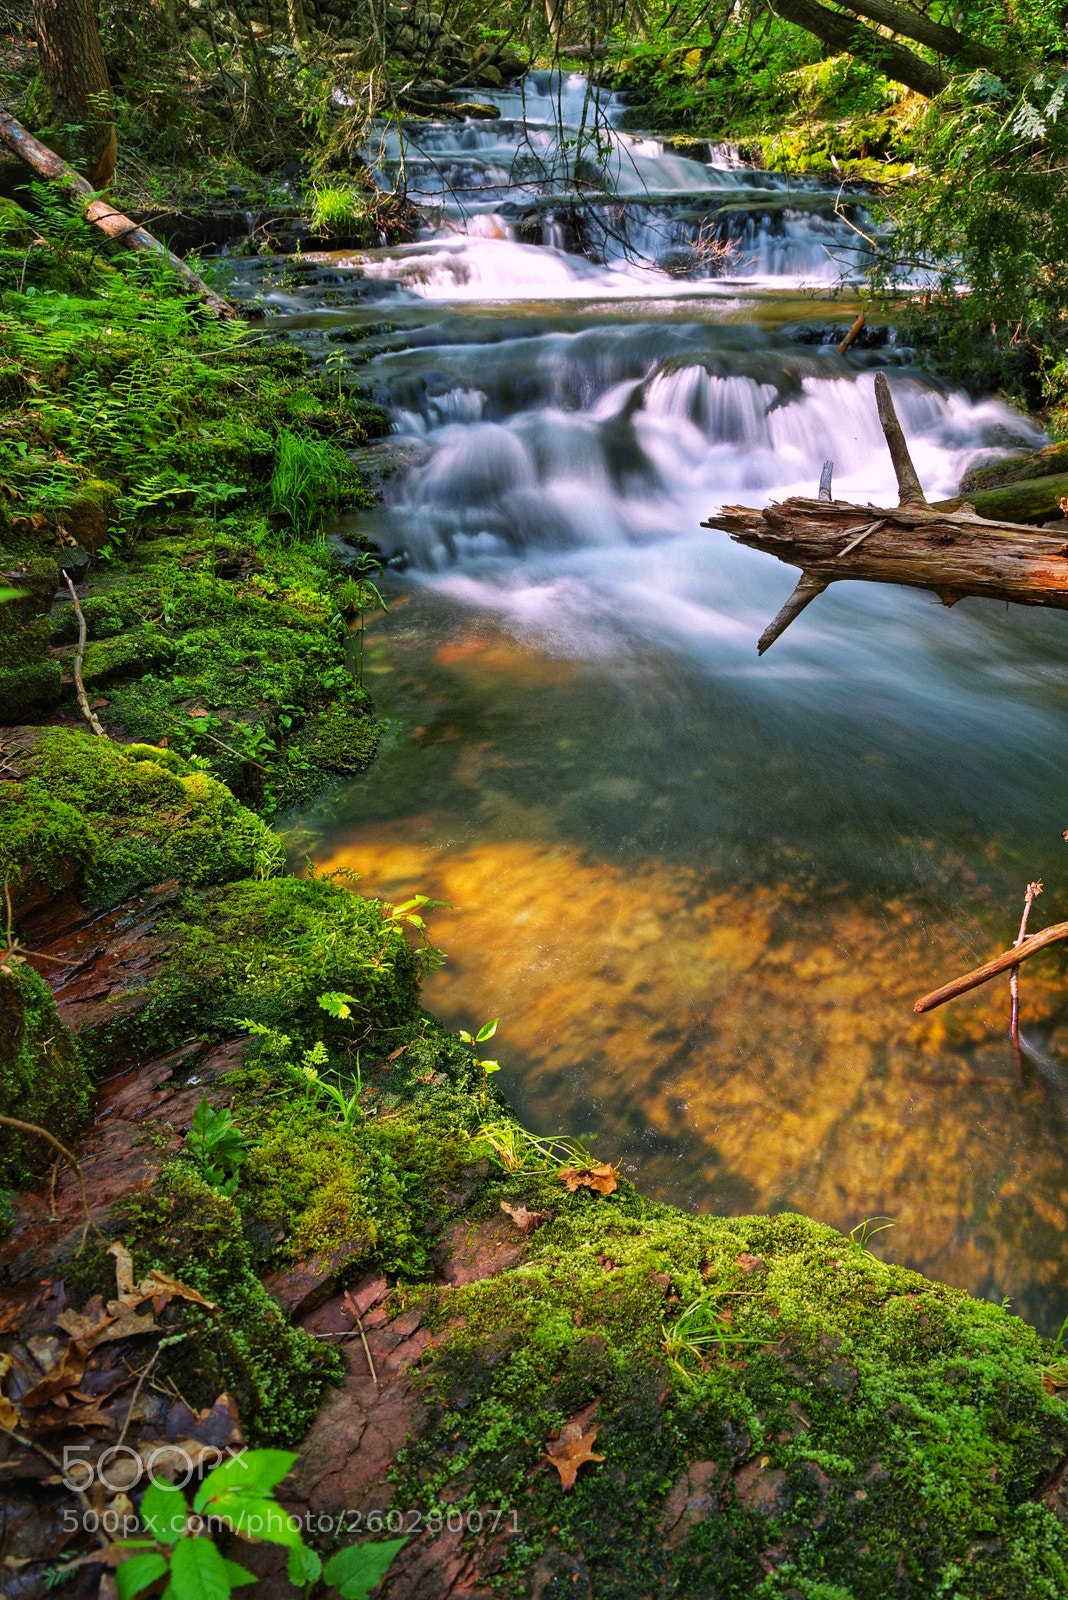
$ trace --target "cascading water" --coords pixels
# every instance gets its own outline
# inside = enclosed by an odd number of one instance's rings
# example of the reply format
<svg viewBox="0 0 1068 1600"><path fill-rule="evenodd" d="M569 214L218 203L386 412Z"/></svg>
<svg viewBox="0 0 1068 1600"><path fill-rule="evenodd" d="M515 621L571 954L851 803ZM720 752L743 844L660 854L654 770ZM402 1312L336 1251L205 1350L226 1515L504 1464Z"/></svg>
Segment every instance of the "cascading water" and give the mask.
<svg viewBox="0 0 1068 1600"><path fill-rule="evenodd" d="M1023 884L1039 875L1064 916L1061 753L1068 730L1060 620L971 602L945 613L928 595L843 583L822 597L759 663L754 640L792 587L796 574L699 526L718 505L814 492L823 459L834 457L837 494L878 503L895 492L872 395L874 371L886 369L923 484L932 498L948 495L975 456L1040 442L1034 426L996 401L970 401L921 372L890 332L840 357L836 345L856 309L848 286L864 268L862 196L745 168L725 149L699 162L615 129L620 107L578 78L536 74L497 101L500 118L407 127L402 161L409 195L426 208L423 235L408 246L304 257L302 287L279 290L259 268L239 269L292 336L320 355L360 339L360 378L390 410L395 431L380 451L385 503L347 522L408 562L389 585L388 651L368 645L368 678L390 727L378 764L336 802L294 820L295 846L362 872L364 889L396 898L418 890L453 904L433 927L452 959L427 988L430 1005L456 1027L501 1013L502 1086L527 1122L541 1131L598 1132L597 1148L667 1199L714 1210L797 1208L847 1228L877 1212L896 1218L892 1254L979 1293L1014 1296L1031 1317L1060 1323L1067 1191L1063 1146L1068 1022L1054 971L1024 969L1025 1033L1042 1054L1017 1086L1000 994L984 993L931 1020L911 1016L914 995L1011 939ZM383 183L397 179L403 154L392 131L376 154Z"/></svg>

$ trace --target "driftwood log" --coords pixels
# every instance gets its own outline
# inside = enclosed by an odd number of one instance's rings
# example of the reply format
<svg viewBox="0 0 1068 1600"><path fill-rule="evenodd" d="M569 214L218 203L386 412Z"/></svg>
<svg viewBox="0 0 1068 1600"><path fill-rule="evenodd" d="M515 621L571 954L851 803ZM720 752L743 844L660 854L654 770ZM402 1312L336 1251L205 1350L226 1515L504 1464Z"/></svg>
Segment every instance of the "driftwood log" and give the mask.
<svg viewBox="0 0 1068 1600"><path fill-rule="evenodd" d="M1068 544L1059 532L984 519L968 503L951 511L927 503L898 421L886 377L880 372L874 381L879 414L898 481L899 505L892 508L859 505L831 499L829 470L825 464L818 500L796 497L761 510L730 505L701 525L727 532L737 542L777 556L784 563L801 568L802 575L793 594L759 638L758 653L763 654L805 607L833 582L848 578L930 589L948 606L967 595L1068 610Z"/></svg>
<svg viewBox="0 0 1068 1600"><path fill-rule="evenodd" d="M70 193L88 201L83 214L114 241L126 248L150 252L162 257L185 286L202 298L207 308L217 317L234 318L237 314L236 309L208 286L191 268L151 234L124 215L110 202L96 194L88 182L58 155L25 129L6 107L0 106L0 141L40 176L58 184Z"/></svg>

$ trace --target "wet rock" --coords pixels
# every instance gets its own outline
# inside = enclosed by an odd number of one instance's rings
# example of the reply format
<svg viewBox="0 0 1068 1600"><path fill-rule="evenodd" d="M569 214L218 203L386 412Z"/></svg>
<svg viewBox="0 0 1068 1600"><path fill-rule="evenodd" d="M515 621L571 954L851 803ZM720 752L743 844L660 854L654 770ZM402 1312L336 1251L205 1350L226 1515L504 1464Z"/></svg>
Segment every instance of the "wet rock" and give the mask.
<svg viewBox="0 0 1068 1600"><path fill-rule="evenodd" d="M267 1290L291 1316L298 1318L306 1315L327 1301L354 1260L367 1253L367 1239L360 1237L345 1241L334 1249L315 1256L268 1276L264 1281Z"/></svg>
<svg viewBox="0 0 1068 1600"><path fill-rule="evenodd" d="M770 1519L780 1514L784 1507L785 1471L781 1468L771 1466L769 1456L755 1457L739 1469L734 1478L734 1492L739 1504Z"/></svg>
<svg viewBox="0 0 1068 1600"><path fill-rule="evenodd" d="M494 1216L474 1227L462 1220L452 1226L435 1252L434 1259L438 1274L446 1283L455 1286L466 1284L486 1278L517 1264L527 1252L528 1245L525 1238L517 1232L507 1216Z"/></svg>
<svg viewBox="0 0 1068 1600"><path fill-rule="evenodd" d="M665 1506L661 1527L669 1543L673 1547L683 1543L694 1529L713 1514L718 1502L720 1491L728 1479L728 1474L719 1464L711 1461L693 1462L675 1484Z"/></svg>

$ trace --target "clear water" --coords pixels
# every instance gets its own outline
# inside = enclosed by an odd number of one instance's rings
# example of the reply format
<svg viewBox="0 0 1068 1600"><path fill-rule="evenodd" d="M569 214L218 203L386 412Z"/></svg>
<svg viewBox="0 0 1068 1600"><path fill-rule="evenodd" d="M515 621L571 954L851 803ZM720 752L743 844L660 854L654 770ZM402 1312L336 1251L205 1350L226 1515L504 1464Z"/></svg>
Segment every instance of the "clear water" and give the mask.
<svg viewBox="0 0 1068 1600"><path fill-rule="evenodd" d="M754 641L794 584L794 572L699 525L716 507L814 490L823 458L834 457L838 495L884 502L894 483L871 397L874 371L887 369L921 477L932 498L949 493L974 457L1039 441L1025 418L939 387L895 342L838 356L835 341L851 318L856 235L835 194L740 168L728 151L696 163L652 141L605 134L607 188L618 191L610 240L562 215L568 131L590 113L585 81L542 78L501 102L501 122L420 124L407 178L428 211L424 237L405 247L314 258L297 289L245 274L293 337L322 354L373 323L372 358L359 372L394 416L383 507L352 521L411 563L387 581L392 610L369 634L368 679L389 728L377 766L333 800L293 820L293 849L360 871L364 890L393 898L420 891L451 903L432 923L451 960L427 986L427 1003L455 1027L500 1015L501 1087L537 1131L588 1133L652 1194L702 1210L798 1209L843 1227L888 1215L883 1252L1054 1327L1064 1314L1068 1023L1056 954L1029 964L1023 975L1025 1037L1039 1051L1018 1083L1006 1036L1008 994L991 988L924 1019L911 1013L916 994L1011 942L1028 878L1046 879L1036 923L1065 915L1063 752L1068 724L1064 620L968 600L947 612L930 596L870 585L836 584L758 661ZM678 253L713 232L740 247L725 261ZM397 173L396 145L381 152L383 177Z"/></svg>

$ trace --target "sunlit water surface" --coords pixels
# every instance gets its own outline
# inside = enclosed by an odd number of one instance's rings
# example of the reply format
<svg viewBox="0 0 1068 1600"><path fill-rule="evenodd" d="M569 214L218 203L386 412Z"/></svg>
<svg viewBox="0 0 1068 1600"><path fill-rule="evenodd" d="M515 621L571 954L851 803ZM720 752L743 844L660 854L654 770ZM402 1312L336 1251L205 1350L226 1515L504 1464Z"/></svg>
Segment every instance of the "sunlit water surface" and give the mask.
<svg viewBox="0 0 1068 1600"><path fill-rule="evenodd" d="M847 1229L877 1214L895 1219L882 1252L1056 1327L1064 1313L1068 1024L1055 954L1023 970L1025 1035L1042 1054L1018 1083L1007 1041L1004 985L917 1019L915 995L1011 942L1026 880L1045 878L1050 921L1064 916L1068 811L1060 776L1068 726L1064 620L968 601L947 612L930 595L837 584L758 662L754 640L792 587L795 573L698 525L718 506L811 491L829 455L839 496L883 501L894 485L871 394L875 370L887 370L929 496L948 495L975 456L1039 442L1024 418L938 387L894 340L839 356L835 345L856 309L842 280L857 272L858 200L742 169L725 150L703 164L648 141L612 134L606 166L620 204L560 219L561 164L589 102L584 80L539 77L502 101L500 122L421 124L406 155L409 183L428 210L424 236L408 247L318 256L288 288L245 267L244 280L295 338L322 357L370 327L372 357L359 372L394 417L383 506L348 522L411 563L386 581L392 612L368 633L367 678L388 728L376 767L329 802L293 820L293 849L360 872L364 891L396 900L418 891L450 903L431 924L450 961L426 986L426 1002L453 1027L500 1015L501 1088L536 1131L588 1134L651 1194L708 1212L797 1209ZM396 142L380 152L384 179L398 170ZM703 246L713 236L733 249L713 260Z"/></svg>

